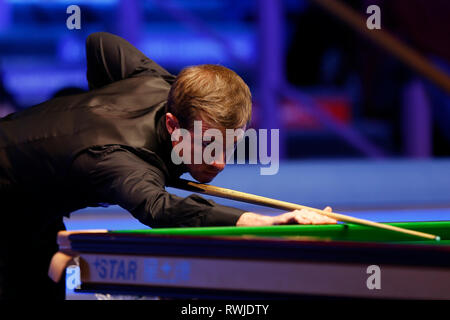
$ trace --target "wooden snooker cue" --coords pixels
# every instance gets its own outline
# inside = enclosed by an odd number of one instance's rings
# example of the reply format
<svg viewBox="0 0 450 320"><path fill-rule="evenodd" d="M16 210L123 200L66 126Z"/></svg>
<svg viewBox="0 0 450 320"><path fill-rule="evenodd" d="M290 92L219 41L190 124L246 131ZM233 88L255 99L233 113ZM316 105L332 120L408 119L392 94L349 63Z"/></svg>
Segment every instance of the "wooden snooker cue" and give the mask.
<svg viewBox="0 0 450 320"><path fill-rule="evenodd" d="M265 206L288 211L307 209L329 217L339 221L361 225L387 230L433 240L439 241L440 237L435 235L407 229L357 218L332 212L333 213L327 212L322 210L301 205L269 198L233 190L206 184L199 183L183 179L179 179L168 186L192 192L197 192L209 195Z"/></svg>

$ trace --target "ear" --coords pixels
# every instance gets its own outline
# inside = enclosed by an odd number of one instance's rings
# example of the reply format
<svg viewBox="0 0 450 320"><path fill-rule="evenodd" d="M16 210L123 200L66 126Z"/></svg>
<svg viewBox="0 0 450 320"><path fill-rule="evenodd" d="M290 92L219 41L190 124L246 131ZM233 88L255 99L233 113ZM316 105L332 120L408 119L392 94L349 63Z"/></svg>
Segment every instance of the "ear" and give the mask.
<svg viewBox="0 0 450 320"><path fill-rule="evenodd" d="M175 130L180 128L178 120L174 115L170 113L166 113L165 117L166 127L170 135L171 134L175 131Z"/></svg>

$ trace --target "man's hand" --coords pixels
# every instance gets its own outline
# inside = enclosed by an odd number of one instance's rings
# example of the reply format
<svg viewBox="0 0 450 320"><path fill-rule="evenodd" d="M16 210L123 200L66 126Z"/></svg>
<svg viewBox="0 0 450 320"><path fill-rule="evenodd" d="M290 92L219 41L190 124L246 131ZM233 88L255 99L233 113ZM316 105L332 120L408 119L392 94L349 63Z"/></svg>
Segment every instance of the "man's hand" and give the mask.
<svg viewBox="0 0 450 320"><path fill-rule="evenodd" d="M277 216L266 216L250 212L243 213L235 225L240 226L265 226L272 225L295 224L312 224L316 225L321 224L335 224L338 222L336 220L320 214L309 210L304 209L285 213ZM323 211L332 212L332 207L326 207Z"/></svg>

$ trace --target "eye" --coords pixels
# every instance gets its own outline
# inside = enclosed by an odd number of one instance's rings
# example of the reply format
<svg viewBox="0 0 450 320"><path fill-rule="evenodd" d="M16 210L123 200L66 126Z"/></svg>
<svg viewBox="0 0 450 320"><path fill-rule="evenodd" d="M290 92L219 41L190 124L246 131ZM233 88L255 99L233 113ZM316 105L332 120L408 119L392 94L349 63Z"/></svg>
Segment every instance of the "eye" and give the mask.
<svg viewBox="0 0 450 320"><path fill-rule="evenodd" d="M204 148L208 146L210 143L211 145L211 142L205 141L202 143L202 145Z"/></svg>
<svg viewBox="0 0 450 320"><path fill-rule="evenodd" d="M202 141L202 147L204 148L211 144L211 143L215 141L215 137L213 136L207 138L211 139L209 140L211 141L205 140L207 141Z"/></svg>

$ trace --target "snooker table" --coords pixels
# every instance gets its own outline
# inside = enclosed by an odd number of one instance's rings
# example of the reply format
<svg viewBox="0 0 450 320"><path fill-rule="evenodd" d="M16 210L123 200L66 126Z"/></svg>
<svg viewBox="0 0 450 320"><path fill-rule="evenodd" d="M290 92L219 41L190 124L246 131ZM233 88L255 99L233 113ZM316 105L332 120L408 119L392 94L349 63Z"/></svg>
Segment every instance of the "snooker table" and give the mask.
<svg viewBox="0 0 450 320"><path fill-rule="evenodd" d="M102 293L187 298L299 298L303 297L425 299L450 299L450 221L389 223L396 226L439 235L442 241L424 240L411 236L353 224L319 225L289 225L262 227L220 227L174 228L135 230L116 230L63 231L58 234L59 254L71 257L79 269L81 283L75 291L89 293Z"/></svg>

